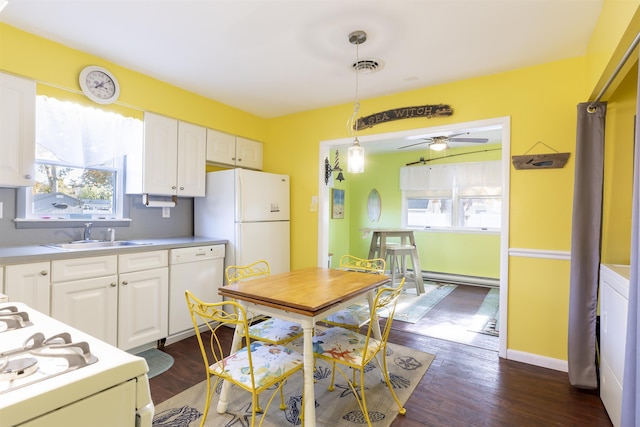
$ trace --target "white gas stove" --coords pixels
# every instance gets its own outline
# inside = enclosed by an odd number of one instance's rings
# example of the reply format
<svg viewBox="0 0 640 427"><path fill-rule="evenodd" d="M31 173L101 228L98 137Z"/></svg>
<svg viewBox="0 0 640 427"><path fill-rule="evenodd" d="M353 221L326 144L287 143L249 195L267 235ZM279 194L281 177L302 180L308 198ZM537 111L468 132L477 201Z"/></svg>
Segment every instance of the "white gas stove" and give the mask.
<svg viewBox="0 0 640 427"><path fill-rule="evenodd" d="M19 426L31 427L42 426L93 426L118 427L151 426L154 409L151 399L147 374L148 366L144 359L125 352L39 312L23 303L0 303L0 427Z"/></svg>

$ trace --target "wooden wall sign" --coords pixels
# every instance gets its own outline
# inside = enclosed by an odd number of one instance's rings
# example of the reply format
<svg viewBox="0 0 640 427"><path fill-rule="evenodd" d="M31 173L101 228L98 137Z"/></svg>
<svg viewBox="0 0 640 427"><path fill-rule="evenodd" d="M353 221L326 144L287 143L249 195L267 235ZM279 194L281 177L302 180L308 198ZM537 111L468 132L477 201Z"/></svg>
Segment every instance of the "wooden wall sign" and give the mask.
<svg viewBox="0 0 640 427"><path fill-rule="evenodd" d="M356 124L354 124L354 130L358 130L370 128L378 124L403 119L422 117L430 118L435 117L441 117L450 116L453 114L453 110L449 105L441 104L436 105L428 105L405 107L384 111L364 117L358 119Z"/></svg>
<svg viewBox="0 0 640 427"><path fill-rule="evenodd" d="M547 154L516 155L512 156L512 162L516 170L531 169L564 168L570 155L570 153L550 153Z"/></svg>
<svg viewBox="0 0 640 427"><path fill-rule="evenodd" d="M570 153L561 153L540 141L539 141L531 147L525 154L512 156L512 162L516 170L531 169L563 168L567 162L570 155ZM538 145L543 145L555 152L544 154L527 154Z"/></svg>

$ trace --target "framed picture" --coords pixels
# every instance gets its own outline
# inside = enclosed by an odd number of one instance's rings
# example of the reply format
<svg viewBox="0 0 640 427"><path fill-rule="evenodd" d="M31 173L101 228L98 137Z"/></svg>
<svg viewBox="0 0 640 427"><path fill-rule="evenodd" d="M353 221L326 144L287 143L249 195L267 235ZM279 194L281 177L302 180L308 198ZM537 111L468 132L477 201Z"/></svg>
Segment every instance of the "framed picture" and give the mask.
<svg viewBox="0 0 640 427"><path fill-rule="evenodd" d="M331 216L334 219L344 219L344 206L345 190L341 189L337 189L333 188L332 191L332 202L331 209L332 207Z"/></svg>

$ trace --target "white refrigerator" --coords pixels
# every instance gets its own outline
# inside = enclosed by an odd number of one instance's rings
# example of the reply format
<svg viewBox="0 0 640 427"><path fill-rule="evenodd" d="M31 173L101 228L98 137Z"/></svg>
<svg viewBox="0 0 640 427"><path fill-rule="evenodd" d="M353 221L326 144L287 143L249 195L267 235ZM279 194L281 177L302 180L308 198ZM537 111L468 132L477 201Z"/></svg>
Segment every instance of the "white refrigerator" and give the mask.
<svg viewBox="0 0 640 427"><path fill-rule="evenodd" d="M238 168L207 173L205 198L194 198L194 235L225 239L229 241L225 256L225 267L229 265L245 265L263 259L269 262L272 274L290 271L290 184L288 175L274 174Z"/></svg>

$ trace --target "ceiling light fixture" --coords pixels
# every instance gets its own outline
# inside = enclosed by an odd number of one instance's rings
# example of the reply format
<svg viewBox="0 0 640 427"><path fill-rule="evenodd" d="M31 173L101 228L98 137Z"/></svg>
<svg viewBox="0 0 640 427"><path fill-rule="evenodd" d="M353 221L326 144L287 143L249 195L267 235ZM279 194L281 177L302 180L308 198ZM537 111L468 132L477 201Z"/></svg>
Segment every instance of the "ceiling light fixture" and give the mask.
<svg viewBox="0 0 640 427"><path fill-rule="evenodd" d="M352 173L364 173L364 148L360 146L357 136L358 127L357 116L360 107L358 97L358 76L361 66L359 59L359 45L365 42L367 38L365 31L355 31L350 33L348 39L350 43L356 45L356 61L352 66L355 72L355 95L354 110L349 122L349 127L352 132L354 132L354 141L352 146L348 148L347 157L347 172Z"/></svg>
<svg viewBox="0 0 640 427"><path fill-rule="evenodd" d="M441 138L439 139L435 139L430 145L429 143L429 148L434 151L443 151L448 148L447 139Z"/></svg>

